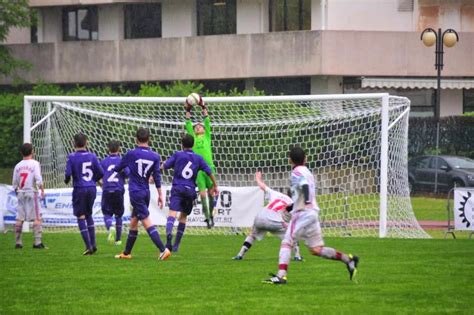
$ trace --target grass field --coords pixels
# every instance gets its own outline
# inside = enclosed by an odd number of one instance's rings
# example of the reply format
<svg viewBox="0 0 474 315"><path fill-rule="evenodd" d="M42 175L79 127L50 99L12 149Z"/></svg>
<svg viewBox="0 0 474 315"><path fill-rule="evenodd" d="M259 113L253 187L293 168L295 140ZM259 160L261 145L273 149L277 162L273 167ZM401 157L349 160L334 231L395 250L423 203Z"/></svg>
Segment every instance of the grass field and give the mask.
<svg viewBox="0 0 474 315"><path fill-rule="evenodd" d="M286 286L273 286L259 283L270 272L276 272L279 242L274 236L255 244L243 261L234 261L230 259L240 248L244 236L185 236L181 250L167 261L158 261L153 245L146 235L141 234L134 249L134 258L129 261L116 260L112 257L122 249L105 243L105 234L99 234L99 250L96 255L88 257L81 256L83 245L79 234L45 234L44 241L51 249L42 251L31 249L31 233L25 234L23 250L13 250L14 236L10 233L0 235L0 287L0 314L29 313L238 313L433 313L473 314L472 303L474 295L474 240L448 240L438 239L416 240L362 238L326 238L327 245L349 252L357 253L361 258L357 283L349 281L347 271L341 263L309 256L304 248L305 262L294 262L290 265L289 282Z"/></svg>

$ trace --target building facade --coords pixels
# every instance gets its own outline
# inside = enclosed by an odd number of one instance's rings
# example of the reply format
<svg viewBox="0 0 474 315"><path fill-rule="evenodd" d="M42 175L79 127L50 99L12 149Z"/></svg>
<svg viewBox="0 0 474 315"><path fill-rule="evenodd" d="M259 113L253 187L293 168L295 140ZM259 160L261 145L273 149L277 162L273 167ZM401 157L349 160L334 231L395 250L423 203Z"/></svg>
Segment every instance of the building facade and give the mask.
<svg viewBox="0 0 474 315"><path fill-rule="evenodd" d="M457 115L474 110L474 2L468 0L197 0L30 0L30 5L38 11L38 25L31 29L12 29L6 42L17 57L28 60L34 65L32 70L21 75L32 83L39 80L61 84L128 83L150 81L194 80L221 83L248 89L263 89L268 94L332 94L388 91L392 94L406 96L412 100L412 116L430 116L434 113L436 78L434 47L426 48L420 40L420 33L426 28L456 29L461 39L453 48L445 48L441 101L441 116ZM12 84L11 79L7 78L0 81L2 85Z"/></svg>

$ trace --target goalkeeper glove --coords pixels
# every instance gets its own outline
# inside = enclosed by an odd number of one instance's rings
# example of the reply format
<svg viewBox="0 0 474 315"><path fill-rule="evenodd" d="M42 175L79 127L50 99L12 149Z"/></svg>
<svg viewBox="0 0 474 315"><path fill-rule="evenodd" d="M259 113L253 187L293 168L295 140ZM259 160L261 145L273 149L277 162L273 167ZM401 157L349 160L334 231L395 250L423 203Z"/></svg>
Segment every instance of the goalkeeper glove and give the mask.
<svg viewBox="0 0 474 315"><path fill-rule="evenodd" d="M207 109L204 101L201 96L200 99L197 105L201 107L203 111L204 110Z"/></svg>
<svg viewBox="0 0 474 315"><path fill-rule="evenodd" d="M186 112L191 112L192 108L192 104L189 104L187 100L185 102L184 108L185 107Z"/></svg>

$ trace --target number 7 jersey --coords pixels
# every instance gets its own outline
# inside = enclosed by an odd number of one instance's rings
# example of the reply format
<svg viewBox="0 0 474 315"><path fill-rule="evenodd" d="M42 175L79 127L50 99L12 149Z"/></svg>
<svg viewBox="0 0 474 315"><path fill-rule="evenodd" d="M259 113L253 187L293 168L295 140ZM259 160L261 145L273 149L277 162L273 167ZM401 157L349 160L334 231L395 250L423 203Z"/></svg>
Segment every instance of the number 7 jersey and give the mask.
<svg viewBox="0 0 474 315"><path fill-rule="evenodd" d="M33 159L27 160L22 160L15 166L13 174L13 187L16 191L27 192L37 192L37 186L42 185L42 177L39 162Z"/></svg>

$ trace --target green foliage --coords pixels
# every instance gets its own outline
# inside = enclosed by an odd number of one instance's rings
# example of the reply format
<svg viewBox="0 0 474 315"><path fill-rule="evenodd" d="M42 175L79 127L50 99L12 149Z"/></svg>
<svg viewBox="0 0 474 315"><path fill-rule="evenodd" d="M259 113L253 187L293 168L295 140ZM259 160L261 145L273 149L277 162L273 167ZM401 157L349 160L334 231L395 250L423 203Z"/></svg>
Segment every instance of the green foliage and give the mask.
<svg viewBox="0 0 474 315"><path fill-rule="evenodd" d="M467 112L462 115L465 116L474 117L474 111L472 112Z"/></svg>
<svg viewBox="0 0 474 315"><path fill-rule="evenodd" d="M465 115L461 116L456 116L444 117L440 119L439 150L436 152L436 139L437 125L435 119L430 117L418 118L411 118L409 122L409 134L408 149L410 157L425 154L432 154L436 153L440 154L465 156L474 158L474 142L471 140L474 139L474 115Z"/></svg>
<svg viewBox="0 0 474 315"><path fill-rule="evenodd" d="M4 94L0 96L0 150L1 154L0 163L0 168L6 167L10 167L17 163L21 158L19 152L19 148L22 143L23 135L23 94Z"/></svg>
<svg viewBox="0 0 474 315"><path fill-rule="evenodd" d="M278 252L281 240L270 236L254 244L241 262L231 260L241 247L245 236L184 236L181 249L166 261L158 261L155 248L145 233L140 235L134 247L132 260L117 260L112 257L123 249L106 243L106 234L97 234L98 252L90 257L82 257L83 245L79 232L69 234L43 233L45 243L49 246L50 250L34 250L32 233L24 233L24 249L14 250L14 237L12 233L0 235L0 269L2 273L0 280L0 314L36 313L41 314L117 313L164 314L174 312L188 314L437 314L472 314L472 277L474 273L472 240L466 239L449 240L439 239L416 240L364 238L325 238L326 244L337 249L358 254L361 258L356 283L349 281L346 268L342 263L313 256L302 245L303 263L291 262L289 267L288 284L282 287L262 284L261 281L277 270ZM157 299L158 292L168 292L169 296ZM454 295L446 292L460 292Z"/></svg>
<svg viewBox="0 0 474 315"><path fill-rule="evenodd" d="M0 0L0 43L5 42L11 28L16 27L22 28L23 27L29 27L36 23L36 17L32 10L28 7L28 0ZM0 76L11 76L15 82L22 81L16 70L27 70L31 68L31 66L28 62L14 58L11 53L10 49L4 45L0 45Z"/></svg>

